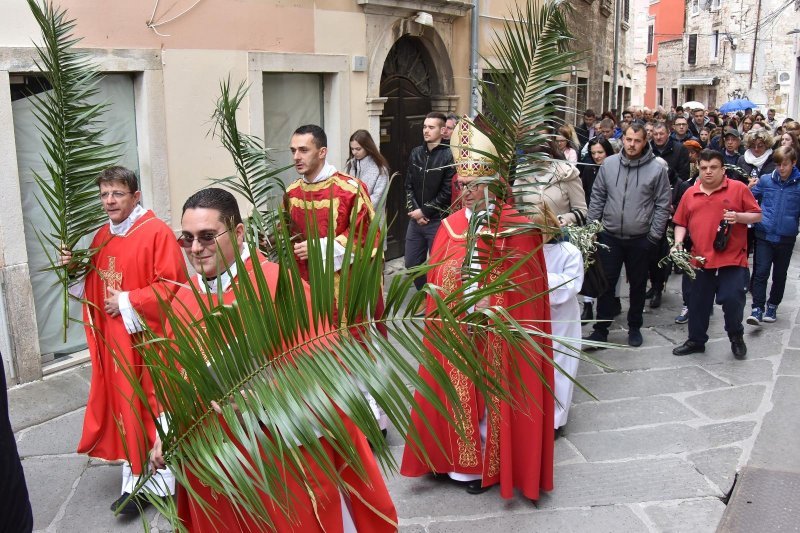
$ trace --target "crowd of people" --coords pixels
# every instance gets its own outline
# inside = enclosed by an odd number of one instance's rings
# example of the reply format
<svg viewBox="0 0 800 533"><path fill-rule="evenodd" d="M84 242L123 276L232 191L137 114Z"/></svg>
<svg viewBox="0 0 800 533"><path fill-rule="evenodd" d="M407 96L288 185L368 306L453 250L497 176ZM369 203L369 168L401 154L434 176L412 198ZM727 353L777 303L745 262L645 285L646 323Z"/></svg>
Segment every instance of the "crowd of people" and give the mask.
<svg viewBox="0 0 800 533"><path fill-rule="evenodd" d="M575 137L587 139L581 151L593 151L581 160L583 184L590 205L588 220L601 220L604 228L598 238L603 243L616 236L632 246L637 235L648 229L649 247L641 261L631 260L625 265L631 294L628 315L629 345L641 345L641 313L646 299L653 308L661 306L665 282L673 266L662 258L668 257L671 247L705 260L693 259L697 279L684 272L682 283L682 306L674 322L689 325L688 341L674 350L675 356L704 350L709 316L714 309L707 293L717 291L717 302L722 305L733 354L740 359L747 355L742 333L747 292L751 293L752 306L746 322L754 326L777 321L777 310L782 298L789 261L798 230L800 202L797 185L800 124L789 117L779 123L773 108L765 116L750 109L725 115L696 105L693 109L673 108L668 112L640 107L627 109L611 134L605 121L617 122L613 113L605 112L599 125L594 111L586 110ZM597 252L610 286L598 300L596 318L591 301L585 301L582 316L585 321L597 320L588 341L606 341L609 319L620 312L616 245ZM667 178L657 180L659 194L641 187L641 173L630 191L630 169L623 174L618 167L632 156L641 163L656 157ZM613 158L596 145L609 137L623 140L624 149ZM627 148L639 138L628 140L628 133L634 133L642 126L645 132L643 148L638 153ZM614 190L620 186L619 176L624 175L618 200L609 205L606 184L611 178ZM642 265L647 264L650 289L642 282ZM637 206L626 218L620 206L629 207L633 201ZM765 295L770 273L773 279L769 299ZM636 195L644 191L648 196L644 204L638 201ZM735 271L736 283L726 283L726 276ZM731 189L739 191L735 201L730 197ZM724 294L731 287L737 287L735 294ZM636 228L637 220L647 223Z"/></svg>

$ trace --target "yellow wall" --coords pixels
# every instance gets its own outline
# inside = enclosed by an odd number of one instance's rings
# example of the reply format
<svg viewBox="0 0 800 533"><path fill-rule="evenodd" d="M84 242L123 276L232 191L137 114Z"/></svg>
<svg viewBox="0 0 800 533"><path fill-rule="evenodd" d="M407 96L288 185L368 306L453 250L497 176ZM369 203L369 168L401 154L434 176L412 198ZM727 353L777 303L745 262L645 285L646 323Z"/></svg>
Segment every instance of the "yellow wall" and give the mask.
<svg viewBox="0 0 800 533"><path fill-rule="evenodd" d="M219 82L229 75L235 84L247 78L247 53L238 51L200 50L165 50L163 54L164 68L164 87L171 203L173 216L173 226L178 226L180 221L180 209L189 195L210 184L209 179L231 175L234 170L232 160L219 141L209 135L212 125L210 118L219 94ZM237 118L243 128L247 128L246 100Z"/></svg>

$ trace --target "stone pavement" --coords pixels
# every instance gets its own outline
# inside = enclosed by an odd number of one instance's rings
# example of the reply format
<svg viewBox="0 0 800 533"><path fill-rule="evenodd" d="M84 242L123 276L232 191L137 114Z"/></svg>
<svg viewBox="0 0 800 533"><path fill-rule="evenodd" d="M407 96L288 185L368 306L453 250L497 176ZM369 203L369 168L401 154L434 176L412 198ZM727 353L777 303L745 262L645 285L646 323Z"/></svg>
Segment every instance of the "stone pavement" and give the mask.
<svg viewBox="0 0 800 533"><path fill-rule="evenodd" d="M491 532L714 532L726 507L722 500L732 487L737 469L749 465L800 473L798 395L800 388L800 341L798 289L799 268L791 266L785 300L779 310L779 322L756 329L746 325L747 361L734 361L722 325L722 312L718 306L710 327L707 353L680 358L671 355L671 349L685 339L686 327L672 322L680 306L679 277L672 275L662 308L646 312L643 347L637 349L623 348L595 352L595 356L614 369L607 371L582 361L578 380L597 397L597 401L577 390L566 431L556 442L555 490L534 503L519 497L504 502L496 489L475 497L456 487L439 485L427 480L390 475L387 482L398 509L402 533ZM54 532L142 531L142 520L114 519L107 507L118 491L119 469L74 453L80 431L91 368L84 367L10 390L11 417L31 494L36 530ZM149 512L144 519L155 531L169 531L164 519ZM397 432L390 432L389 441L398 462L403 449ZM610 342L626 342L624 329L611 332Z"/></svg>

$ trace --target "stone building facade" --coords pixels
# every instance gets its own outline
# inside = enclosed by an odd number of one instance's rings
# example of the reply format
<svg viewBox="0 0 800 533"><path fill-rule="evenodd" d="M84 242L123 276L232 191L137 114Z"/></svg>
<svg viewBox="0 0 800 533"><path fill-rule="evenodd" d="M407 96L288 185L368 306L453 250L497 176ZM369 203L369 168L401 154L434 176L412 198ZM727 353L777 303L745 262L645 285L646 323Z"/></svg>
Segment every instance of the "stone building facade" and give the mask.
<svg viewBox="0 0 800 533"><path fill-rule="evenodd" d="M621 110L633 103L634 79L634 27L641 22L636 20L636 11L632 0L572 0L574 18L572 26L575 37L575 48L586 51L583 61L576 65L573 73L567 103L577 112L575 117L579 123L583 111L588 107L599 113L611 109L614 57L614 41L617 10L619 6L618 70L616 91L617 97L616 109Z"/></svg>
<svg viewBox="0 0 800 533"><path fill-rule="evenodd" d="M740 3L723 0L700 1L688 0L685 5L685 32L681 39L669 43L670 54L679 56L679 60L663 61L664 43L660 46L658 66L658 91L663 97L663 104L668 106L694 99L715 108L732 99L746 97L763 108L774 107L779 115L796 114L798 110L796 38L790 31L798 27L800 16L797 3L783 0L749 0Z"/></svg>

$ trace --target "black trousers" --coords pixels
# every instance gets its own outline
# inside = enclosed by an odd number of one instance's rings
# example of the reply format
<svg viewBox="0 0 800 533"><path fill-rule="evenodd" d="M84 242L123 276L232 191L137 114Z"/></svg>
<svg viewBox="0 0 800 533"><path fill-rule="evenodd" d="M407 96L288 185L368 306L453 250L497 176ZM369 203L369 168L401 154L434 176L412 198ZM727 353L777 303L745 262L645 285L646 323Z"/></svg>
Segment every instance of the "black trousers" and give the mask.
<svg viewBox="0 0 800 533"><path fill-rule="evenodd" d="M744 329L742 322L749 280L749 272L746 267L736 266L729 266L716 269L703 269L697 270L697 276L691 285L691 294L689 304L689 310L688 339L704 345L708 340L707 330L715 298L717 303L722 306L724 317L725 329L729 336L742 333Z"/></svg>
<svg viewBox="0 0 800 533"><path fill-rule="evenodd" d="M776 306L781 303L785 288L788 268L790 263L795 242L779 243L773 243L762 239L756 238L753 266L753 271L751 287L753 307L764 308L766 301L766 289L771 269L772 273L772 285L770 291L768 303Z"/></svg>
<svg viewBox="0 0 800 533"><path fill-rule="evenodd" d="M8 402L4 370L0 367L0 532L29 533L33 528L33 521L31 507L25 480L8 414Z"/></svg>
<svg viewBox="0 0 800 533"><path fill-rule="evenodd" d="M669 244L665 235L661 240L655 252L651 254L649 265L649 277L651 285L655 292L663 292L665 286L668 280L673 265L668 261L663 265L659 267L660 260L669 255Z"/></svg>
<svg viewBox="0 0 800 533"><path fill-rule="evenodd" d="M608 288L597 300L597 319L594 326L595 330L603 334L607 334L612 322L616 305L615 298L615 289L624 264L630 286L630 303L627 318L629 328L638 330L642 326L649 261L652 254L653 245L644 237L629 239L620 239L603 232L598 235L598 241L609 248L598 248L598 256L608 280Z"/></svg>

